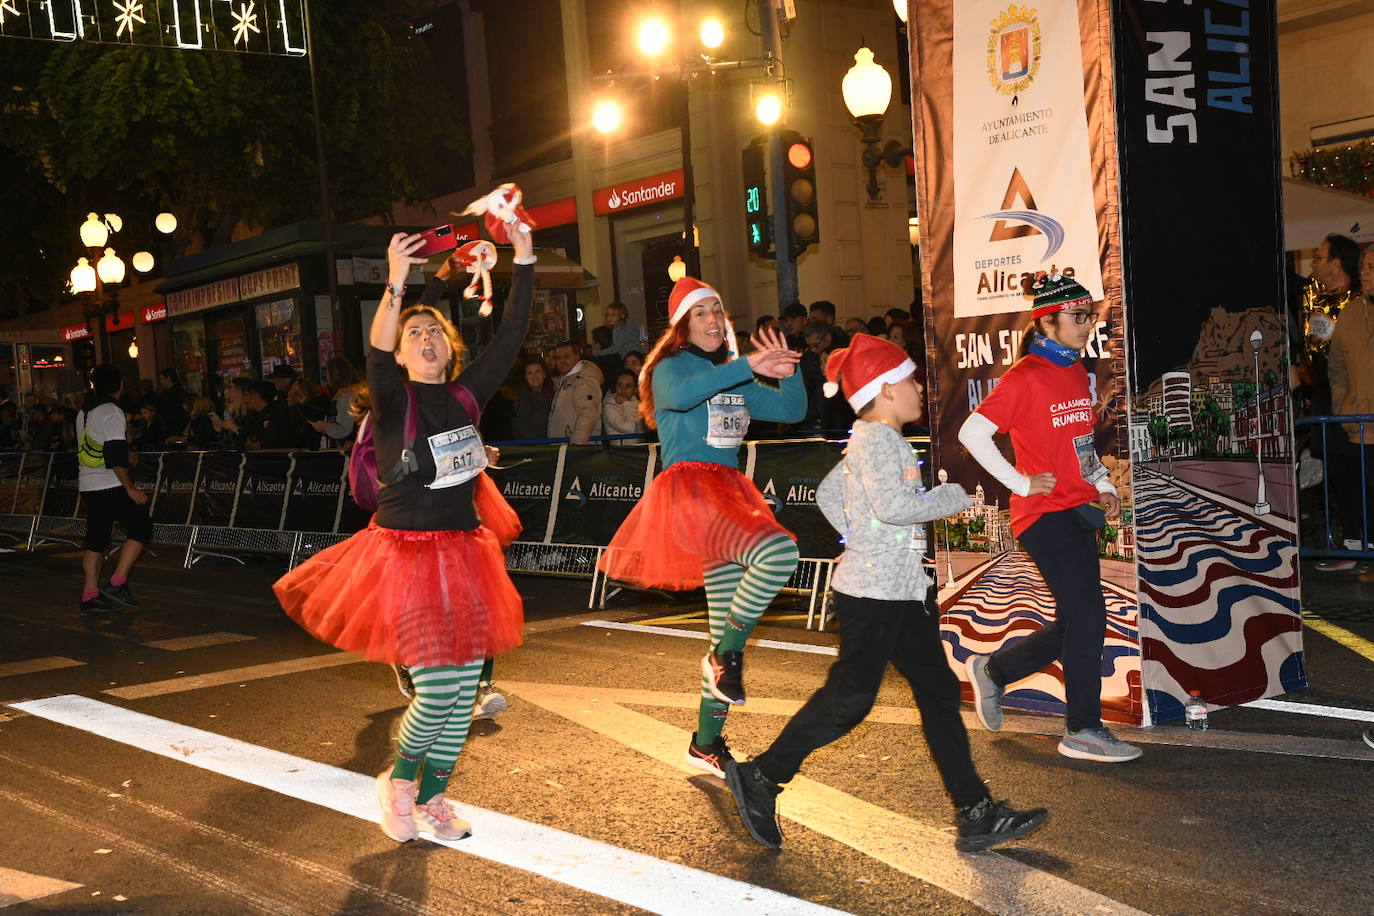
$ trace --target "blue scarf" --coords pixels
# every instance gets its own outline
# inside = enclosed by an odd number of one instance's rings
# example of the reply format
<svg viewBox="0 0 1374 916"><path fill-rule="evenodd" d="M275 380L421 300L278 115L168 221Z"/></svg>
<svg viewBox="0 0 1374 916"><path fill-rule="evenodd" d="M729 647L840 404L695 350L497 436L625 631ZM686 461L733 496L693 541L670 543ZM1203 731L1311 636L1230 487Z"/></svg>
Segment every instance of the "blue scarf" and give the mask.
<svg viewBox="0 0 1374 916"><path fill-rule="evenodd" d="M1057 366L1068 367L1077 362L1080 356L1079 351L1064 346L1037 332L1032 340L1029 349L1030 353L1043 357Z"/></svg>

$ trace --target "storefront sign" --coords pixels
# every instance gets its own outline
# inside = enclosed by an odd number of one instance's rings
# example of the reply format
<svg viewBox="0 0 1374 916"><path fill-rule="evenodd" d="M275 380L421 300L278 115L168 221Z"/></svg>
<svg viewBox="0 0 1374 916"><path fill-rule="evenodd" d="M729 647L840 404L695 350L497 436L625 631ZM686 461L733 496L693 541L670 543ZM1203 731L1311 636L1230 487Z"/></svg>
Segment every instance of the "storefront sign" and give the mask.
<svg viewBox="0 0 1374 916"><path fill-rule="evenodd" d="M239 289L239 278L235 277L168 294L165 304L169 316L175 317L193 313L240 300Z"/></svg>
<svg viewBox="0 0 1374 916"><path fill-rule="evenodd" d="M63 340L69 342L90 337L91 332L87 324L82 323L62 328L60 332Z"/></svg>
<svg viewBox="0 0 1374 916"><path fill-rule="evenodd" d="M165 320L168 316L167 306L165 302L149 306L144 306L141 310L141 320L143 324L150 324Z"/></svg>
<svg viewBox="0 0 1374 916"><path fill-rule="evenodd" d="M576 199L571 197L556 201L528 208L527 211L535 228L551 228L576 222L578 217Z"/></svg>
<svg viewBox="0 0 1374 916"><path fill-rule="evenodd" d="M112 333L126 330L130 330L134 327L135 317L133 311L129 311L111 315L105 315L105 327L108 332Z"/></svg>
<svg viewBox="0 0 1374 916"><path fill-rule="evenodd" d="M293 262L252 273L239 278L239 293L241 299L248 300L285 291L297 289L300 285L298 264Z"/></svg>
<svg viewBox="0 0 1374 916"><path fill-rule="evenodd" d="M625 210L652 205L679 198L683 195L684 181L683 169L672 171L596 190L593 197L595 215L609 215Z"/></svg>

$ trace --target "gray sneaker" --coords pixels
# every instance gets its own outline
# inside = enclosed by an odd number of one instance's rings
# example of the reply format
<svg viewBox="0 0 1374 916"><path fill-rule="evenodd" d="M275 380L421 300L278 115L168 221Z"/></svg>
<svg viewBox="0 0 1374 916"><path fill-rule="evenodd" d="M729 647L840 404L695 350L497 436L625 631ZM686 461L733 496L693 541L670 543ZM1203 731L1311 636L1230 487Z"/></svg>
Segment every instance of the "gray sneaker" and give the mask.
<svg viewBox="0 0 1374 916"><path fill-rule="evenodd" d="M473 720L491 720L498 714L506 710L508 705L504 695L488 690L478 695L474 710Z"/></svg>
<svg viewBox="0 0 1374 916"><path fill-rule="evenodd" d="M1123 762L1138 759L1142 754L1141 749L1120 740L1105 726L1074 731L1066 729L1058 747L1059 753L1070 758L1108 763Z"/></svg>
<svg viewBox="0 0 1374 916"><path fill-rule="evenodd" d="M995 685L987 669L990 656L970 655L966 662L966 671L974 693L973 703L979 719L983 726L990 731L999 731L1003 722L1003 712L1001 706L1003 695L1003 688Z"/></svg>

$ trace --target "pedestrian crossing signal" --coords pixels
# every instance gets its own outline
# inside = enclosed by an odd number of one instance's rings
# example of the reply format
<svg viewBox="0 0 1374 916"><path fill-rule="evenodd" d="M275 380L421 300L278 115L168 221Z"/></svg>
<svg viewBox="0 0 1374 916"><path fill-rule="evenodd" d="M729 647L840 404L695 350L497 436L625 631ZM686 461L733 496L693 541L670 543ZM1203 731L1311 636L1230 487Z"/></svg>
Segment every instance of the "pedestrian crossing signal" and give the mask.
<svg viewBox="0 0 1374 916"><path fill-rule="evenodd" d="M742 153L744 203L747 245L750 252L764 257L771 256L772 245L767 202L765 162L766 143L756 140Z"/></svg>

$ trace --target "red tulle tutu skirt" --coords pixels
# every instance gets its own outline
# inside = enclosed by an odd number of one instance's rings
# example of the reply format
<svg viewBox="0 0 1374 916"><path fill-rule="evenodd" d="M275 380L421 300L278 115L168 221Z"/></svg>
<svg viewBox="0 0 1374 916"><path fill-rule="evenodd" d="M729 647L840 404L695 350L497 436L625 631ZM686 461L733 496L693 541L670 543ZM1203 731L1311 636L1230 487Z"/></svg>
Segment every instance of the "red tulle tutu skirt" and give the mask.
<svg viewBox="0 0 1374 916"><path fill-rule="evenodd" d="M474 505L481 525L493 533L503 548L515 540L522 531L522 524L516 512L504 498L497 485L486 473L481 473L476 479L474 490Z"/></svg>
<svg viewBox="0 0 1374 916"><path fill-rule="evenodd" d="M277 581L272 587L287 614L317 639L372 661L429 667L465 664L502 654L522 642L523 608L521 597L506 572L502 546L495 534L484 526L472 531L413 531L382 528L374 521L342 543L316 554Z"/></svg>
<svg viewBox="0 0 1374 916"><path fill-rule="evenodd" d="M756 486L738 470L707 462L678 462L656 477L606 548L598 567L611 578L647 588L687 590L703 586L705 570L734 561L761 540L781 534L795 540L795 536L780 526Z"/></svg>

